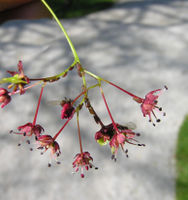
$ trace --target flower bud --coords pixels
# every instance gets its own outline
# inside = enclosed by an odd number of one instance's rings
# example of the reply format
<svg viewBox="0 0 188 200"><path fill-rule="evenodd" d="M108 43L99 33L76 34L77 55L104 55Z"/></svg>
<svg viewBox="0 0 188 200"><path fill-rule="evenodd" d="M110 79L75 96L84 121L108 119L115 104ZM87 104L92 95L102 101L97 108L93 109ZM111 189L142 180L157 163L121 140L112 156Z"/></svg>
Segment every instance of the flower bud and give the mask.
<svg viewBox="0 0 188 200"><path fill-rule="evenodd" d="M0 103L3 103L1 104L1 108L2 108L8 104L11 100L11 96L7 93L9 93L6 89L2 88L0 88Z"/></svg>

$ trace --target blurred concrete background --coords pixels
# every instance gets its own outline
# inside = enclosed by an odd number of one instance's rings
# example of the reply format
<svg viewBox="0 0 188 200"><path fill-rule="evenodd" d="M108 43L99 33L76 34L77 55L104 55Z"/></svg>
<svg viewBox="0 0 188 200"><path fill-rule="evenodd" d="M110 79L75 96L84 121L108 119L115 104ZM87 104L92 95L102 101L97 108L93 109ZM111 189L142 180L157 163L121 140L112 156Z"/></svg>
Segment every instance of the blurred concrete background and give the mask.
<svg viewBox="0 0 188 200"><path fill-rule="evenodd" d="M116 164L110 158L111 154L108 146L101 147L94 141L94 133L99 130L85 109L80 113L80 120L84 149L90 152L94 159L94 164L100 168L96 171L92 169L86 173L85 179L81 179L79 174L72 174L72 163L74 155L79 152L77 137L76 122L75 117L58 138L62 153L61 157L62 165L55 165L48 169L49 152L42 156L38 150L30 152L27 144L17 147L20 137L9 134L9 130L15 129L33 119L40 88L34 88L22 96L16 96L8 106L0 110L1 117L0 122L1 126L0 137L0 197L4 200L18 199L31 200L35 199L42 200L58 200L91 199L112 200L116 199L123 200L137 200L141 198L145 200L175 200L175 163L174 155L178 130L187 111L188 100L187 96L188 60L187 52L188 36L188 1L160 0L149 1L121 1L112 8L78 19L71 19L62 21L76 47L82 63L85 68L105 78L142 97L149 91L167 85L170 89L159 98L159 104L167 114L166 118L161 116L161 123L154 127L142 115L139 105L126 95L116 89L104 84L104 91L115 120L122 124L131 121L137 125L136 131L141 133L140 141L146 144L145 148L128 145L129 153L129 160L120 150ZM62 71L73 62L72 55L62 33L55 22L50 20L18 20L4 23L0 27L0 78L6 75L5 70L15 70L18 60L23 60L25 73L31 77L49 76ZM47 134L55 134L62 125L60 118L60 107L48 106L47 101L64 97L73 98L79 93L81 81L73 71L67 78L48 85L45 90L37 122L43 125ZM106 124L110 123L104 104L97 89L90 94L91 102L98 113ZM87 81L93 81L89 77Z"/></svg>

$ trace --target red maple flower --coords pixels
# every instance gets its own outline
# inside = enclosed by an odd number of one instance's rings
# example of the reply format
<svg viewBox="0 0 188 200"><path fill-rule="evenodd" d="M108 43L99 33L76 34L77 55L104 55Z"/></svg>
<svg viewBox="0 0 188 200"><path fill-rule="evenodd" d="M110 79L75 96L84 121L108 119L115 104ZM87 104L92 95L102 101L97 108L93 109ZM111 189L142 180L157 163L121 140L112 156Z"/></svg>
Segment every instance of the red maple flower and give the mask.
<svg viewBox="0 0 188 200"><path fill-rule="evenodd" d="M2 108L8 104L11 100L11 96L9 96L9 92L5 89L4 88L0 88L0 103L3 103L1 104L1 108Z"/></svg>
<svg viewBox="0 0 188 200"><path fill-rule="evenodd" d="M126 153L127 158L128 156L128 149L124 150L124 146L126 142L127 143L140 146L145 146L144 144L140 144L135 138L135 136L140 136L140 134L138 133L133 132L132 130L136 126L132 123L128 123L127 126L119 125L121 124L116 123L116 126L118 130L116 130L112 122L111 124L110 124L106 126L102 126L102 127L97 133L96 131L95 137L96 141L101 145L106 145L109 141L109 145L111 149L112 154L112 158L115 162L116 161L116 157L119 147L121 147L124 153ZM134 126L132 129L133 124Z"/></svg>
<svg viewBox="0 0 188 200"><path fill-rule="evenodd" d="M38 149L42 149L40 150L44 149L44 153L43 151L41 154L45 153L49 148L51 151L51 157L56 160L57 164L61 164L59 163L61 162L57 161L57 157L59 157L61 153L60 149L59 144L55 141L54 140L50 135L39 135L41 136L37 137L37 142L39 145ZM51 159L50 162L48 164L49 168L51 165Z"/></svg>
<svg viewBox="0 0 188 200"><path fill-rule="evenodd" d="M160 122L160 119L157 118L154 112L154 110L162 111L162 107L158 107L157 105L158 101L157 100L159 96L163 93L163 91L168 89L165 85L164 89L157 89L146 94L145 99L139 98L135 98L133 99L139 103L141 103L141 109L144 117L146 117L148 115L150 123L151 122L153 122L152 119L151 115L152 113L156 120L156 122ZM155 123L152 124L155 126ZM162 114L165 115L165 113Z"/></svg>
<svg viewBox="0 0 188 200"><path fill-rule="evenodd" d="M73 168L75 168L75 172L78 172L80 167L81 173L81 178L84 178L84 171L83 173L84 167L87 171L90 167L91 168L95 166L90 162L93 161L93 158L91 157L89 152L85 152L81 153L78 153L75 157L75 159L73 163L71 164L73 164ZM98 169L96 166L95 169Z"/></svg>
<svg viewBox="0 0 188 200"><path fill-rule="evenodd" d="M24 74L22 61L19 61L18 64L18 72L14 71L6 71L18 80L17 81L16 83L12 83L12 84L8 86L9 89L13 87L14 87L13 90L15 93L19 88L20 90L20 94L24 94L25 90L24 91L24 86L29 83L30 83L30 81L28 77Z"/></svg>
<svg viewBox="0 0 188 200"><path fill-rule="evenodd" d="M61 119L71 119L73 117L75 109L72 104L72 102L73 101L69 100L66 99L62 101L61 104L62 108L61 113Z"/></svg>
<svg viewBox="0 0 188 200"><path fill-rule="evenodd" d="M33 124L29 122L30 123L23 124L25 125L20 126L17 128L19 132L15 132L12 130L9 132L12 133L19 135L22 135L23 137L20 143L18 143L18 146L20 146L22 141L23 141L26 136L29 137L31 137L34 133L36 140L39 137L44 130L42 126L38 124L37 125L33 125ZM27 140L27 143L30 144L30 140ZM32 148L31 149L32 151Z"/></svg>
<svg viewBox="0 0 188 200"><path fill-rule="evenodd" d="M37 137L39 137L44 130L42 126L38 124L37 125L33 125L33 124L29 122L30 123L23 124L25 125L19 126L17 129L21 132L15 134L19 134L25 136L32 136L33 134Z"/></svg>

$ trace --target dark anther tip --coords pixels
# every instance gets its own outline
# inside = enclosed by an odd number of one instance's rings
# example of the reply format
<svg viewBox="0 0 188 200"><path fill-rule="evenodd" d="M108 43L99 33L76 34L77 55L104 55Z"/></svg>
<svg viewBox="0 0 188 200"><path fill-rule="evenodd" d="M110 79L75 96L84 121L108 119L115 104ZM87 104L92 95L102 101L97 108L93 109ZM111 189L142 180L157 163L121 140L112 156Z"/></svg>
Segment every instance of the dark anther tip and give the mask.
<svg viewBox="0 0 188 200"><path fill-rule="evenodd" d="M58 166L60 164L62 163L59 161L57 161Z"/></svg>
<svg viewBox="0 0 188 200"><path fill-rule="evenodd" d="M159 111L162 111L162 107L161 108L160 106Z"/></svg>
<svg viewBox="0 0 188 200"><path fill-rule="evenodd" d="M162 120L158 119L155 121L159 123L159 122Z"/></svg>
<svg viewBox="0 0 188 200"><path fill-rule="evenodd" d="M18 146L21 146L20 142L19 144L18 142Z"/></svg>
<svg viewBox="0 0 188 200"><path fill-rule="evenodd" d="M95 170L98 170L98 167L95 167Z"/></svg>
<svg viewBox="0 0 188 200"><path fill-rule="evenodd" d="M167 90L168 90L168 88L165 84L164 88Z"/></svg>
<svg viewBox="0 0 188 200"><path fill-rule="evenodd" d="M48 167L51 167L51 165L52 164L48 163Z"/></svg>
<svg viewBox="0 0 188 200"><path fill-rule="evenodd" d="M29 144L30 144L30 140L27 140L26 143Z"/></svg>

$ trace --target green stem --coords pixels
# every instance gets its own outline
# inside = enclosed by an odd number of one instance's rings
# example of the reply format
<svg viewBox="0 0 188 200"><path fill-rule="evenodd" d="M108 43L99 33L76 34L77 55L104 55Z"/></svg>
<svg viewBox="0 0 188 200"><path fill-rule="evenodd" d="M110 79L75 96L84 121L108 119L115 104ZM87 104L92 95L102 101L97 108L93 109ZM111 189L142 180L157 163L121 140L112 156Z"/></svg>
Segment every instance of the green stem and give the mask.
<svg viewBox="0 0 188 200"><path fill-rule="evenodd" d="M55 81L59 80L60 77L62 77L68 73L71 69L72 68L74 67L77 62L78 61L74 61L68 68L59 74L58 74L54 76L39 78L31 79L31 78L28 80L33 81L40 81L38 80L46 82L51 81Z"/></svg>
<svg viewBox="0 0 188 200"><path fill-rule="evenodd" d="M86 93L87 93L87 91L96 87L100 85L98 84L94 85L93 85L89 87L85 90L80 93L72 102L72 105L74 105L74 104L80 97ZM84 97L81 102L80 104L82 104L84 102L85 98L86 97Z"/></svg>
<svg viewBox="0 0 188 200"><path fill-rule="evenodd" d="M68 42L74 57L75 61L79 63L80 63L80 61L77 53L72 42L67 33L65 29L58 18L57 17L53 11L50 7L45 0L41 0L42 2L46 7L52 15L56 21L63 32L67 40L67 42Z"/></svg>

